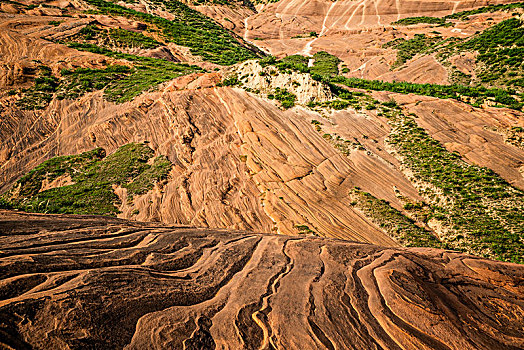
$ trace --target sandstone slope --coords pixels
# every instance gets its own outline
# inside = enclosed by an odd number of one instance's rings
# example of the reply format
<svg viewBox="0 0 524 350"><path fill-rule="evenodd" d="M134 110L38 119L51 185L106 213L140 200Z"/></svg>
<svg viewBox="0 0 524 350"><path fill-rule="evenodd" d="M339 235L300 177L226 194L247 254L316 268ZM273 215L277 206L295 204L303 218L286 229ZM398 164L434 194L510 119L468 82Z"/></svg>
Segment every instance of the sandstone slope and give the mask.
<svg viewBox="0 0 524 350"><path fill-rule="evenodd" d="M56 156L76 154L101 146L110 154L120 146L133 142L146 142L159 155L166 155L174 165L167 183L129 201L125 188L114 189L122 201L120 217L203 227L238 229L287 234L310 234L355 240L390 246L398 245L383 229L351 205L350 191L356 187L390 203L392 207L401 210L406 203L399 196L418 203L422 199L409 174L386 142L391 130L388 120L376 110L350 107L338 111L328 108L314 110L302 105L284 111L275 101L266 98L273 89L286 88L297 95L297 103L324 102L334 97L327 88L306 74L277 72L265 74L255 62L249 60L236 67L245 88L215 87L228 69L210 73L194 73L165 82L121 105L106 100L103 91L88 92L77 99L54 99L44 110L21 110L7 89L31 86L38 62L49 66L56 75L61 68L104 67L116 60L112 57L72 49L40 37L63 36L96 20L104 29L120 27L146 32L143 24L121 17L75 12L73 17L61 17L58 25L48 24L60 14L55 7L40 6L32 12L1 14L0 50L6 70L0 81L5 92L0 99L0 192L5 192L18 178L44 161ZM514 186L524 188L523 175L524 149L506 141L506 131L523 126L522 113L492 108L474 108L461 102L408 95L374 93L377 99L384 101L394 98L409 112L415 113L419 124L451 151L456 151L469 162L491 168ZM434 79L444 83L438 62L429 58L417 60L417 78L423 80L429 65ZM389 74L391 79L407 76L406 72L389 72L388 64L376 71L364 64L348 73L363 76ZM373 53L371 33L381 35L380 28L349 33L367 39L350 41L352 46ZM257 7L261 17L266 10L300 6L300 2L280 2ZM330 137L341 137L347 142L359 146L344 155ZM168 13L143 2L125 5L170 17ZM227 11L254 11L238 5ZM205 62L198 63L205 67L218 67ZM332 11L344 3L335 2ZM347 41L348 32L340 35ZM323 124L317 131L315 122ZM334 23L328 16L325 23ZM409 15L422 14L412 10ZM190 59L182 55L175 59Z"/></svg>

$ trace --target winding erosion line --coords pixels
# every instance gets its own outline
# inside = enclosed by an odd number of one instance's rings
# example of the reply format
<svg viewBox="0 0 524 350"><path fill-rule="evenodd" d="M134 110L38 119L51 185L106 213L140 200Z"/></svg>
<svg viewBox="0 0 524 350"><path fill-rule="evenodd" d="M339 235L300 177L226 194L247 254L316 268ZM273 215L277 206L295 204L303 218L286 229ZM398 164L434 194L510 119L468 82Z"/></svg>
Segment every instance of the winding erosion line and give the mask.
<svg viewBox="0 0 524 350"><path fill-rule="evenodd" d="M347 30L351 30L350 24L353 20L362 7L361 21L357 24L360 26L364 25L365 17L365 13L368 8L368 0L364 0L359 2L354 9L346 22L345 21L344 28ZM382 25L381 21L382 21L380 13L378 3L379 5L380 0L373 0L373 4L369 6L374 6L377 19L377 25L380 26ZM400 17L399 10L399 5L398 0L396 0L396 4L398 15ZM345 16L347 12L351 10L352 6L350 9L345 12L343 16Z"/></svg>
<svg viewBox="0 0 524 350"><path fill-rule="evenodd" d="M354 282L358 289L365 291L367 302L361 304L362 306L368 304L363 310L363 315L377 332L377 342L386 344L392 341L395 345L390 344L389 347L393 349L399 349L403 348L402 344L391 334L390 334L381 326L375 313L379 312L398 328L409 334L413 335L423 344L432 349L439 350L450 350L452 349L438 339L413 325L405 321L400 317L389 307L385 298L380 292L380 288L376 278L376 271L387 266L402 256L397 252L390 253L386 250L374 255L375 259L370 261L365 258L356 262L351 273ZM380 304L380 308L371 308L370 306L376 303Z"/></svg>
<svg viewBox="0 0 524 350"><path fill-rule="evenodd" d="M376 16L377 14L377 25L379 26L383 25L381 23L381 17L379 13L378 6L378 0L376 0L374 1Z"/></svg>
<svg viewBox="0 0 524 350"><path fill-rule="evenodd" d="M326 33L328 29L326 25L326 23L330 13L335 6L338 2L338 0L331 4L324 18L321 31L319 35L315 38L306 44L304 48L301 52L302 55L310 57L312 56L311 54L312 48L312 44L316 41Z"/></svg>
<svg viewBox="0 0 524 350"><path fill-rule="evenodd" d="M357 12L361 6L365 8L365 3L368 1L366 0L363 1L357 4L354 10L351 14L349 18L346 22L344 26L344 28L348 30L352 28L350 27L349 26L349 25L355 16ZM364 10L363 11L364 13Z"/></svg>
<svg viewBox="0 0 524 350"><path fill-rule="evenodd" d="M270 281L267 291L264 294L262 298L262 304L259 310L255 311L251 316L254 321L261 329L263 333L263 338L259 349L267 349L270 343L274 349L278 349L272 337L272 331L270 325L265 323L270 323L266 319L268 314L271 310L271 306L269 304L271 297L277 293L282 278L289 274L294 266L294 260L286 253L286 249L288 242L298 239L290 239L285 241L282 247L282 252L286 259L286 264Z"/></svg>
<svg viewBox="0 0 524 350"><path fill-rule="evenodd" d="M459 5L460 5L461 1L455 1L454 4L454 8L453 6L452 13L450 14L455 14Z"/></svg>
<svg viewBox="0 0 524 350"><path fill-rule="evenodd" d="M321 256L325 254L325 245L322 245L319 250L319 259L321 263L320 270L318 274L314 278L312 282L309 287L309 297L308 301L309 305L309 314L307 318L310 327L313 333L319 341L326 349L331 350L335 350L335 347L333 343L321 328L317 324L314 320L315 312L316 308L314 294L313 295L314 284L318 283L323 276L325 272L325 265L324 261Z"/></svg>

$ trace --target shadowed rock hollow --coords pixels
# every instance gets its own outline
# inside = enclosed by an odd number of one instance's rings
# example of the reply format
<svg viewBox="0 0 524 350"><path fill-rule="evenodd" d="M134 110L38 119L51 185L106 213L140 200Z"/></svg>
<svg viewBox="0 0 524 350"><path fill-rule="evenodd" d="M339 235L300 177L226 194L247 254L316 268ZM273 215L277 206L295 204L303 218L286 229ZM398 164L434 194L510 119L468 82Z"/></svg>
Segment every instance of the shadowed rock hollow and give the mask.
<svg viewBox="0 0 524 350"><path fill-rule="evenodd" d="M520 265L495 262L442 250L390 248L331 239L289 237L230 231L154 225L102 217L74 216L51 216L1 211L0 216L0 293L0 345L18 349L31 348L75 349L84 348L114 348L257 349L261 348L350 349L517 349L524 347L524 268Z"/></svg>

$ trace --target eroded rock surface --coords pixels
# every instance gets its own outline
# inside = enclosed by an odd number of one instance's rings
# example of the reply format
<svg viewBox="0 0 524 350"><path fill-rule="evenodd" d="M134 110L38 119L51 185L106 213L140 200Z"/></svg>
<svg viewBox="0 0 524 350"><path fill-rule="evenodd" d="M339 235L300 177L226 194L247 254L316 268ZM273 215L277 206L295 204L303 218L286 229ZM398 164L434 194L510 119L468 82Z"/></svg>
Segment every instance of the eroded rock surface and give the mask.
<svg viewBox="0 0 524 350"><path fill-rule="evenodd" d="M154 225L104 217L41 215L1 211L0 216L0 318L0 344L14 348L123 348L131 349L160 348L212 349L298 348L309 349L515 349L524 347L524 268L520 265L495 262L442 250L390 248L331 239L290 237L230 231Z"/></svg>

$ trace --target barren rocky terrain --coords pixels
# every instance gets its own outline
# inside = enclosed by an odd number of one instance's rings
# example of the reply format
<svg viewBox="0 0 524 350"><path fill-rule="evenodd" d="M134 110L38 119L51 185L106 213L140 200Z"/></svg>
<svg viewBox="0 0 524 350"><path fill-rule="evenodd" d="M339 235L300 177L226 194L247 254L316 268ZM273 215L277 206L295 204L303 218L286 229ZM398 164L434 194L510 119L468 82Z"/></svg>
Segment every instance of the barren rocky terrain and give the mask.
<svg viewBox="0 0 524 350"><path fill-rule="evenodd" d="M104 217L30 214L1 211L0 287L1 343L9 348L51 348L55 349L122 348L130 349L161 348L205 349L210 348L273 348L438 349L518 349L524 346L523 324L524 302L524 268L518 264L498 263L448 251L417 248L400 249L332 239L303 238L233 231L153 225Z"/></svg>

